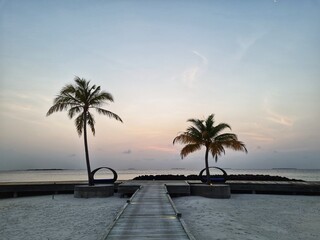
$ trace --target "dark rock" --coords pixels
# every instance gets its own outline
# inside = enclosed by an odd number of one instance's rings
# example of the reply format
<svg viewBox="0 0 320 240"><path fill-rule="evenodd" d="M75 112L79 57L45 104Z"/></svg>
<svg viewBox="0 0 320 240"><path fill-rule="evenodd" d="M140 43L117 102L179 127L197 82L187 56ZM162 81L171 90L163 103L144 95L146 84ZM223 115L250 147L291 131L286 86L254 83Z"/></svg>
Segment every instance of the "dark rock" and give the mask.
<svg viewBox="0 0 320 240"><path fill-rule="evenodd" d="M245 181L299 181L303 182L303 180L290 179L285 177L277 176L263 175L245 174L241 174L239 175L229 175L227 176L227 180L240 181L238 180ZM199 176L197 175L187 175L189 176L181 175L174 175L168 174L170 175L144 175L136 177L132 180L200 180ZM213 177L224 177L221 175L213 175Z"/></svg>

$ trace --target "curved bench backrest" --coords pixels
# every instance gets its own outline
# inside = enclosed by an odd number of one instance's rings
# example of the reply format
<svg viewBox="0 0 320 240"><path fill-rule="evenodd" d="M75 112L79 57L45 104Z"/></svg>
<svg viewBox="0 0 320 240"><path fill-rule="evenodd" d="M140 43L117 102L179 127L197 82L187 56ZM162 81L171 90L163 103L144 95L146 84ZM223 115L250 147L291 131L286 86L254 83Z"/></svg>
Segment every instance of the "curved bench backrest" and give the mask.
<svg viewBox="0 0 320 240"><path fill-rule="evenodd" d="M208 168L212 168L220 170L223 174L222 178L221 176L217 177L210 176L210 180L213 182L222 182L224 183L227 179L227 174L225 170L221 168L217 167L210 167ZM200 171L199 176L200 179L203 183L207 181L206 177L204 176L203 175L203 174L206 169L205 168Z"/></svg>
<svg viewBox="0 0 320 240"><path fill-rule="evenodd" d="M116 171L114 169L107 167L101 167L96 169L91 172L91 178L92 178L94 183L108 184L113 183L117 180L118 176ZM106 169L110 170L113 174L113 179L94 179L94 177L95 173L99 171L100 170L102 169Z"/></svg>

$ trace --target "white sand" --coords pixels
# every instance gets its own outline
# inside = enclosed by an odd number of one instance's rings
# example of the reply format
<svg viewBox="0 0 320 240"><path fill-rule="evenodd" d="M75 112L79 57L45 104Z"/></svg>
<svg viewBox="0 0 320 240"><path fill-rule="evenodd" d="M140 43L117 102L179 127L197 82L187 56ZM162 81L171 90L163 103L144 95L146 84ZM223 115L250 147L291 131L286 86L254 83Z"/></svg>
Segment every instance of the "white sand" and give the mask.
<svg viewBox="0 0 320 240"><path fill-rule="evenodd" d="M295 196L273 195L255 195L233 194L231 199L212 199L194 196L190 197L186 197L174 198L174 202L179 211L182 213L182 217L188 226L191 232L197 239L234 240L251 240L255 239L260 240L268 240L272 239L283 240L320 240L320 196Z"/></svg>
<svg viewBox="0 0 320 240"><path fill-rule="evenodd" d="M73 195L55 195L54 199L50 196L27 197L6 199L0 199L0 239L5 240L17 240L22 239L26 240L30 239L35 240L62 239L60 240L71 239L79 240L83 239L87 240L94 239L101 237L105 229L113 220L117 213L124 204L126 200L118 197L82 199L74 198Z"/></svg>
<svg viewBox="0 0 320 240"><path fill-rule="evenodd" d="M284 240L318 240L320 235L320 196L314 196L255 195L233 194L231 199L212 199L192 196L188 197L174 198L174 202L181 213L184 220L196 239L235 240L267 240L271 239ZM0 199L0 239L7 240L31 239L35 240L54 239L81 239L85 240L98 239L104 232L106 228L113 220L117 213L127 200L118 197L86 199L77 199L70 195L56 195L54 199L50 196L25 197L12 199Z"/></svg>

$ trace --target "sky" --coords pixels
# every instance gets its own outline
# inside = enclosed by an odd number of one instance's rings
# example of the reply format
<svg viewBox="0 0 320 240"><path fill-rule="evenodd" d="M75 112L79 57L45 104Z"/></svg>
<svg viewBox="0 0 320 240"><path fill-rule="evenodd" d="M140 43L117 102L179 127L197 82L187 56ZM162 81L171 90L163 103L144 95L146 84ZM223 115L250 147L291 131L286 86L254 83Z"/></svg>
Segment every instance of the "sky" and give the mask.
<svg viewBox="0 0 320 240"><path fill-rule="evenodd" d="M204 167L204 148L182 159L179 153L183 146L172 144L173 139L190 125L187 120L191 118L203 119L214 113L216 123L228 123L240 140L246 144L248 154L226 150L226 154L220 157L217 164L211 157L210 165L239 169L289 168L320 169L320 43L320 0L220 0L202 1L188 0L152 1L134 0L128 1L76 0L9 0L0 0L0 170L51 168L85 169L83 138L78 136L73 120L69 119L66 112L58 112L46 118L46 113L53 103L54 98L65 84L72 83L75 76L87 79L113 95L115 101L103 107L117 114L123 119L123 123L96 114L96 135L89 134L90 159L92 167L108 166L117 169L159 169L182 168L199 170Z"/></svg>

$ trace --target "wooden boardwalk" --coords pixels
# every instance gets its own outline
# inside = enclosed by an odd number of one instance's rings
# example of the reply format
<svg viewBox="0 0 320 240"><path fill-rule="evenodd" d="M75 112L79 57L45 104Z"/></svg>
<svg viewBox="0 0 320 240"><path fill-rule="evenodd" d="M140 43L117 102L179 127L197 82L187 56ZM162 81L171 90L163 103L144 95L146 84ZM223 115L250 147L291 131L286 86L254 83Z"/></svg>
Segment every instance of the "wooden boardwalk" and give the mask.
<svg viewBox="0 0 320 240"><path fill-rule="evenodd" d="M103 239L107 240L120 239L133 239L131 240L140 239L185 239L194 239L187 231L184 223L180 218L165 187L163 183L155 181L151 182L144 182L139 190L135 193L110 227Z"/></svg>

